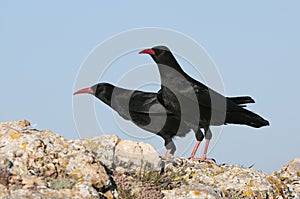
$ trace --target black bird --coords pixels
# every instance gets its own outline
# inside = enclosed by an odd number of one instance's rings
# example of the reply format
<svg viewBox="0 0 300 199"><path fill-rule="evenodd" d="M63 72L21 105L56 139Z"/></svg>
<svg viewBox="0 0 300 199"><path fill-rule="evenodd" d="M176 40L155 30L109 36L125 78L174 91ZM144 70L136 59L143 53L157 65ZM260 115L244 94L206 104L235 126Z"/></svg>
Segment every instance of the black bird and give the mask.
<svg viewBox="0 0 300 199"><path fill-rule="evenodd" d="M181 116L178 112L174 113L168 111L161 105L157 99L157 93L139 91L137 90L130 90L118 87L108 83L99 83L90 87L78 90L73 94L91 94L109 106L117 112L120 116L126 120L130 120L136 125L141 128L145 130L156 134L160 136L164 139L167 150L166 155L173 155L176 149L172 139L175 136L183 137L188 133L191 128L188 125L181 121ZM236 97L232 99L241 104L250 103L255 102L249 97Z"/></svg>
<svg viewBox="0 0 300 199"><path fill-rule="evenodd" d="M181 137L186 135L190 129L188 126L181 122L180 114L173 114L172 112L168 111L158 102L157 97L157 93L138 91L140 90L130 90L118 87L108 83L99 83L87 88L81 89L74 93L74 95L79 94L83 94L87 93L93 95L100 100L117 112L120 116L126 120L129 120L139 127L145 130L156 134L160 136L164 139L167 150L166 155L174 154L176 148L172 140L173 136L179 136ZM180 132L177 131L180 129Z"/></svg>
<svg viewBox="0 0 300 199"><path fill-rule="evenodd" d="M191 155L192 160L194 157L199 146L204 137L206 138L206 142L203 155L200 160L207 160L206 155L210 140L212 136L209 126L216 126L226 124L237 124L246 125L257 128L269 125L269 122L258 115L244 108L246 103L254 103L254 100L250 97L239 97L227 98L194 79L184 72L170 50L165 46L155 46L155 47L143 50L138 53L143 54L149 54L156 63L159 70L161 81L161 88L158 93L157 96L158 101L169 111L175 113L180 113L183 121L192 128L196 135L197 142ZM204 133L200 130L204 128Z"/></svg>

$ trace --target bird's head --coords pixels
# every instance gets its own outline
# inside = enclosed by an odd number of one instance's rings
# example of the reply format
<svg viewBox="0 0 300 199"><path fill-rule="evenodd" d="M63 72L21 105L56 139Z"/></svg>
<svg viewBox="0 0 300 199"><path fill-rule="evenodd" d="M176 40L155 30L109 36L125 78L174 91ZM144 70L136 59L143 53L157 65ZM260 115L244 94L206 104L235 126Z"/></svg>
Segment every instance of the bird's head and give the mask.
<svg viewBox="0 0 300 199"><path fill-rule="evenodd" d="M99 83L90 87L81 89L73 93L75 94L72 95L83 94L91 94L103 101L105 102L110 101L114 86L108 83Z"/></svg>
<svg viewBox="0 0 300 199"><path fill-rule="evenodd" d="M148 54L153 58L156 63L161 64L169 64L167 63L171 60L169 59L174 57L173 56L169 48L165 46L156 46L151 48L145 49L139 52L139 54Z"/></svg>

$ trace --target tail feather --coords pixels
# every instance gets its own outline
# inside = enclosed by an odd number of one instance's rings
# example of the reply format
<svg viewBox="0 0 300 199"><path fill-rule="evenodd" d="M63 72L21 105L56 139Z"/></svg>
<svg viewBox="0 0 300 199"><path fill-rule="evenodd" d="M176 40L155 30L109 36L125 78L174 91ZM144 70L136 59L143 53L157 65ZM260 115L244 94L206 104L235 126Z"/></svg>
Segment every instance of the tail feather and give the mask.
<svg viewBox="0 0 300 199"><path fill-rule="evenodd" d="M249 96L243 96L239 97L228 97L226 98L234 102L235 103L240 105L241 104L255 103L254 99L253 99Z"/></svg>
<svg viewBox="0 0 300 199"><path fill-rule="evenodd" d="M252 127L259 128L263 126L270 126L269 121L266 120L257 114L245 109L240 110L242 111L227 112L226 119L226 123L236 124L240 124L247 125Z"/></svg>

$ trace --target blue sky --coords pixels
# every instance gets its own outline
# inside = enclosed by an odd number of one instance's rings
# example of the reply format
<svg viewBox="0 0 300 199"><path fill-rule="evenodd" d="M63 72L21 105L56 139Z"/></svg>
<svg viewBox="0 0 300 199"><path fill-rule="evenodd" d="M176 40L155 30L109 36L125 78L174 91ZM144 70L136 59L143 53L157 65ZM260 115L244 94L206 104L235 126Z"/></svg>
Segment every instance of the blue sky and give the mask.
<svg viewBox="0 0 300 199"><path fill-rule="evenodd" d="M268 172L278 170L291 159L300 156L300 134L298 128L300 109L297 104L300 99L299 84L300 50L299 1L259 1L243 2L237 1L215 2L193 1L189 2L153 1L135 1L114 3L95 1L53 1L49 2L31 1L22 2L0 1L0 64L1 68L0 79L1 100L0 107L0 121L27 119L39 129L50 129L69 139L77 138L72 105L75 80L82 64L91 51L98 45L114 35L134 28L153 27L169 28L187 35L202 45L215 63L224 83L225 92L227 96L250 95L257 101L248 107L266 118L272 123L270 127L255 129L249 127L229 125L225 126L217 144L209 154L220 163L225 163L248 166L255 163L255 168ZM100 121L112 112L100 102L92 100L92 96L83 96L95 105L96 112ZM131 70L131 60L136 58L139 63L151 63L151 58L133 53L124 58L125 69ZM104 125L105 132L119 134L121 138L126 138L113 122L106 121ZM146 141L160 149L163 143L160 138L147 139L146 136L136 140ZM104 79L115 83L116 74L111 76L107 73ZM187 138L194 142L193 134ZM187 151L184 156L188 156L191 151Z"/></svg>

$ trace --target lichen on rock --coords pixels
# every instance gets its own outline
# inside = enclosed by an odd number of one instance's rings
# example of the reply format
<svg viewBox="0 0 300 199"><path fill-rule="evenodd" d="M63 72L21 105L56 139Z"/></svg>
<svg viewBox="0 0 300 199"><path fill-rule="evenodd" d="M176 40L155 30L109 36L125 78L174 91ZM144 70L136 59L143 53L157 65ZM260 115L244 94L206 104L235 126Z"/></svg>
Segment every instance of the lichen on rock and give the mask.
<svg viewBox="0 0 300 199"><path fill-rule="evenodd" d="M32 127L27 120L0 123L0 198L80 198L152 198L242 198L300 198L300 157L292 160L280 170L268 175L253 168L244 168L239 166L223 164L216 164L195 161L182 157L172 158L159 157L157 153L152 146L146 143L120 139L115 135L106 135L89 138L72 140L66 140L58 134L48 130L38 130Z"/></svg>
<svg viewBox="0 0 300 199"><path fill-rule="evenodd" d="M0 172L1 182L3 191L0 189L0 197L19 198L32 198L33 194L41 198L70 198L74 197L81 198L91 197L96 198L101 198L105 193L110 191L111 179L107 174L103 165L92 153L85 150L76 150L75 147L59 135L50 131L40 131L31 127L29 122L25 120L24 121L6 122L0 124L0 131L1 137L0 146L0 163L1 167ZM82 192L82 187L87 190L92 190L87 192Z"/></svg>

